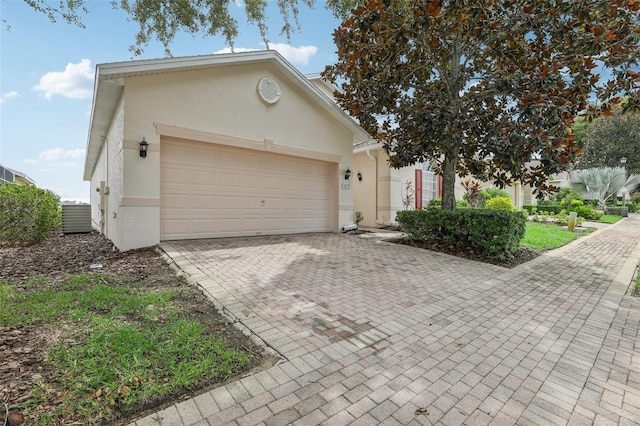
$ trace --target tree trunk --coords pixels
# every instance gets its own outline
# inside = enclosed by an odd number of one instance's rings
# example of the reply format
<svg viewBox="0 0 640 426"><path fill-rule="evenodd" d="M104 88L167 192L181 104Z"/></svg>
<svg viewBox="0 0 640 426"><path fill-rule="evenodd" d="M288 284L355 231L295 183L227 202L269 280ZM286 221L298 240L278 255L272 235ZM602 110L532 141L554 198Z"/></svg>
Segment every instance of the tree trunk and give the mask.
<svg viewBox="0 0 640 426"><path fill-rule="evenodd" d="M446 152L442 167L442 209L450 211L454 211L456 206L455 193L456 169L458 158L458 148Z"/></svg>

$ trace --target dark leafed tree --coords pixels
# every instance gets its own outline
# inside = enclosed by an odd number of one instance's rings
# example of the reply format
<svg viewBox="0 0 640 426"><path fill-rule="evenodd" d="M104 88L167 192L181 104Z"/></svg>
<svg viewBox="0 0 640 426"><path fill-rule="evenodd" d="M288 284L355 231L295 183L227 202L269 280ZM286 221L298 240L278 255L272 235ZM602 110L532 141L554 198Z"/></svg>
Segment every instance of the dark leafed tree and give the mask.
<svg viewBox="0 0 640 426"><path fill-rule="evenodd" d="M640 31L640 0L488 0L482 1L368 0L354 10L333 34L338 50L338 62L324 71L325 76L340 87L337 101L373 135L384 143L393 168L431 159L435 161L443 178L443 209L454 210L455 172L485 180L492 179L502 186L517 180L533 186L542 194L549 190L546 181L547 175L569 169L579 156L579 150L570 126L580 113L590 117L609 111L621 95L629 95L628 109L638 109L640 80L638 70ZM594 108L590 101L591 94L599 100ZM600 76L605 73L609 76L606 82Z"/></svg>
<svg viewBox="0 0 640 426"><path fill-rule="evenodd" d="M145 46L154 39L163 44L167 56L171 55L170 46L176 34L181 32L193 35L212 36L222 35L231 47L238 34L238 22L232 15L230 8L237 8L239 2L232 0L111 0L112 7L126 11L131 20L139 24L139 30L135 36L135 44L129 49L136 55L141 55ZM85 0L23 0L32 8L47 15L53 23L59 19L83 27L82 16L90 10L91 1ZM277 0L277 4L284 23L279 32L288 37L299 27L298 20L299 6L314 8L315 0ZM266 10L268 0L242 0L242 5L248 23L257 26L264 41L268 44L267 36L268 32ZM338 18L349 12L357 0L327 0L326 5Z"/></svg>
<svg viewBox="0 0 640 426"><path fill-rule="evenodd" d="M640 174L640 113L631 113L623 114L617 113L610 116L601 117L591 123L586 132L585 145L578 167L582 170L597 167L621 167L621 158L626 158L625 170L630 174Z"/></svg>

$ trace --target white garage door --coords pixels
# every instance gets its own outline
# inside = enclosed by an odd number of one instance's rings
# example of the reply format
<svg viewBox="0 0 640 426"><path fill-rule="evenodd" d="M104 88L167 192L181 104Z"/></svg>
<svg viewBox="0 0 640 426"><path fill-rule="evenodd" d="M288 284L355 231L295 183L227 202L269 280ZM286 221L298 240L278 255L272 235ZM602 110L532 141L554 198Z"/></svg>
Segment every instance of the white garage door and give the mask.
<svg viewBox="0 0 640 426"><path fill-rule="evenodd" d="M335 204L334 189L335 164L326 162L205 143L163 139L161 145L161 240L226 237L334 231Z"/></svg>

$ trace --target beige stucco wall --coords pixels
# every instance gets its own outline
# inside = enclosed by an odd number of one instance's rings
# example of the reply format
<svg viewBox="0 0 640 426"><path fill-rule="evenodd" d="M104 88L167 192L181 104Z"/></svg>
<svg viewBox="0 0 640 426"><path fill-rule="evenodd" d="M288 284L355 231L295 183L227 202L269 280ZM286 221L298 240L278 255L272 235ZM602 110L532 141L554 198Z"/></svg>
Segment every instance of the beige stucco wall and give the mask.
<svg viewBox="0 0 640 426"><path fill-rule="evenodd" d="M353 158L353 170L354 174L353 183L353 192L354 212L358 211L362 212L364 218L360 225L366 227L376 227L376 163L374 153L372 155L374 159L370 158L366 153L355 154ZM358 181L357 174L359 171L362 175L362 181Z"/></svg>
<svg viewBox="0 0 640 426"><path fill-rule="evenodd" d="M335 99L334 92L330 87L323 83L321 79L318 78L310 80L314 85L317 88L330 99L332 99L335 103Z"/></svg>
<svg viewBox="0 0 640 426"><path fill-rule="evenodd" d="M90 195L92 208L92 224L95 229L104 233L118 247L122 247L122 234L118 218L120 214L120 202L123 191L123 159L124 109L124 100L121 98L114 114L91 179ZM105 192L102 198L97 189L101 187L101 181L104 181ZM104 199L104 206L99 202Z"/></svg>
<svg viewBox="0 0 640 426"><path fill-rule="evenodd" d="M410 181L411 187L415 193L415 168L420 168L422 164L396 169L390 168L388 164L388 155L382 150L378 149L369 151L371 158L364 151L354 155L354 177L360 170L363 175L363 182L354 180L354 210L363 212L364 218L360 226L375 227L395 223L397 211L404 210L403 199L405 192L405 182ZM415 194L410 208L415 208Z"/></svg>
<svg viewBox="0 0 640 426"><path fill-rule="evenodd" d="M274 68L267 64L253 66L236 66L126 78L123 98L123 132L121 136L114 134L109 140L120 140L120 164L124 165L120 176L108 176L119 189L109 195L109 237L122 250L153 245L159 242L160 204L160 135L157 127L169 126L229 137L253 142L268 141L274 145L333 155L337 162L337 231L342 227L353 223L353 200L352 189L343 189L341 184L347 167L352 167L353 133L337 121ZM260 98L256 89L259 79L269 76L279 84L282 94L280 101L271 106ZM150 143L147 158L139 158L137 143L144 137ZM111 154L109 161L110 173L115 168L117 159Z"/></svg>
<svg viewBox="0 0 640 426"><path fill-rule="evenodd" d="M103 148L100 154L92 175L90 182L90 196L91 214L92 228L100 232L104 232L104 227L103 217L101 213L102 206L100 202L100 194L98 191L100 188L100 181L105 179L106 175L106 145L103 145Z"/></svg>

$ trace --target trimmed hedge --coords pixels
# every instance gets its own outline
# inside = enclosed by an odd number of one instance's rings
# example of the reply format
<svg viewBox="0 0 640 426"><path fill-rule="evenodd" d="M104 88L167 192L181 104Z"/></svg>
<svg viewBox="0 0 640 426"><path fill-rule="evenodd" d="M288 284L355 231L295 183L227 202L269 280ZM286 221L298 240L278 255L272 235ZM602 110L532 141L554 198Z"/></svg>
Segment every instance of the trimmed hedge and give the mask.
<svg viewBox="0 0 640 426"><path fill-rule="evenodd" d="M441 208L442 204L442 199L438 197L431 199L428 204L425 208ZM470 208L471 206L466 200L462 199L456 199L456 208L460 209L465 208Z"/></svg>
<svg viewBox="0 0 640 426"><path fill-rule="evenodd" d="M628 217L628 211L629 211L627 207L619 207L607 206L607 214L612 215L614 215L624 217Z"/></svg>
<svg viewBox="0 0 640 426"><path fill-rule="evenodd" d="M529 214L533 214L536 212L546 212L552 214L558 214L564 209L563 206L556 204L539 204L537 205L523 205L523 210L526 210Z"/></svg>
<svg viewBox="0 0 640 426"><path fill-rule="evenodd" d="M525 233L526 215L522 212L499 210L477 209L463 209L452 211L445 211L437 209L430 209L426 210L415 210L399 211L396 219L399 223L403 232L407 233L411 240L423 240L429 238L436 238L459 248L467 250L471 249L481 256L487 258L507 259L516 252Z"/></svg>
<svg viewBox="0 0 640 426"><path fill-rule="evenodd" d="M28 242L35 242L44 240L50 232L61 226L61 209L59 203L59 197L50 191L31 186L12 184L0 184L0 239Z"/></svg>

